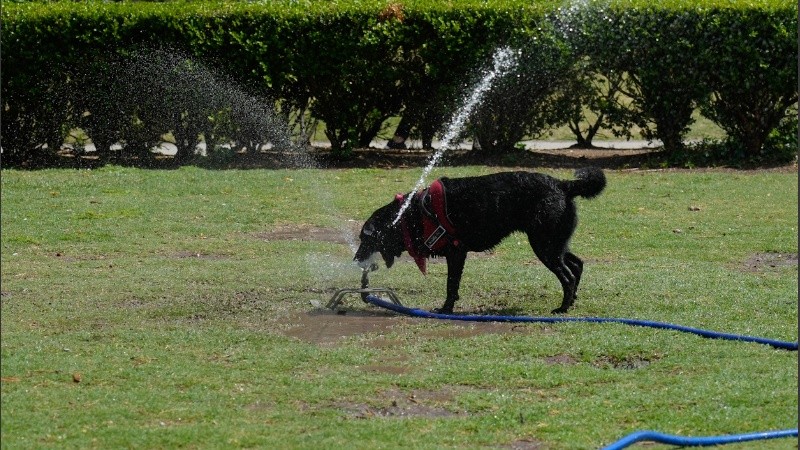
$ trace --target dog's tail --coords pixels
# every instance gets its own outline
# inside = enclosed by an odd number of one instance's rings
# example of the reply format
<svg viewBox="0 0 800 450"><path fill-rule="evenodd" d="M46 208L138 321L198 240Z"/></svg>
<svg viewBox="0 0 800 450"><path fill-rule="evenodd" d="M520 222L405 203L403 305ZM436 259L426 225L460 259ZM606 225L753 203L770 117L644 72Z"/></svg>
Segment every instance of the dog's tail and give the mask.
<svg viewBox="0 0 800 450"><path fill-rule="evenodd" d="M562 181L562 185L569 198L580 196L588 199L599 195L604 189L606 185L606 179L602 170L595 167L588 167L575 170L575 180L566 181Z"/></svg>

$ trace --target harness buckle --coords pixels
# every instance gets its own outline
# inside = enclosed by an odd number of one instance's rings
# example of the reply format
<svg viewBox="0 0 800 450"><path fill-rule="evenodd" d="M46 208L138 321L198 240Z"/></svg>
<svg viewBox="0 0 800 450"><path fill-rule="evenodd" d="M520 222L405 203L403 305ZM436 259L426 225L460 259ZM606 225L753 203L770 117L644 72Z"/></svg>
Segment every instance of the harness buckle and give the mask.
<svg viewBox="0 0 800 450"><path fill-rule="evenodd" d="M446 234L446 230L443 226L439 225L435 231L429 236L425 242L425 244L429 249L433 249L437 242Z"/></svg>

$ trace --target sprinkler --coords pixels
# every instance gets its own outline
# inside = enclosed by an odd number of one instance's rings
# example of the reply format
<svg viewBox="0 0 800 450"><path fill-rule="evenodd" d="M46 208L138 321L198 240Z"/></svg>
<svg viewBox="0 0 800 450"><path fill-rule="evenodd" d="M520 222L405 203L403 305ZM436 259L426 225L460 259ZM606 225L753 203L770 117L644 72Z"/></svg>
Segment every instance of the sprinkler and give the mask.
<svg viewBox="0 0 800 450"><path fill-rule="evenodd" d="M386 288L369 288L369 273L378 269L378 265L373 263L369 266L362 269L361 282L361 288L344 288L336 291L326 306L328 308L332 310L336 310L346 294L360 294L363 301L369 304L368 296L383 293L387 295L393 304L402 307L402 305L397 295L392 289Z"/></svg>

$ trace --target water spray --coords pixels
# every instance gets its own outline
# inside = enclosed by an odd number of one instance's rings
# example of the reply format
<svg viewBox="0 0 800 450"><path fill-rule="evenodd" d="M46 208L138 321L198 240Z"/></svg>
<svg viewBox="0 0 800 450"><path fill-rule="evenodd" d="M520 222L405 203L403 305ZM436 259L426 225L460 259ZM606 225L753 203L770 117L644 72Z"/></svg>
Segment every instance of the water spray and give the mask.
<svg viewBox="0 0 800 450"><path fill-rule="evenodd" d="M495 79L507 73L516 63L516 52L508 47L497 49L493 57L493 67L483 78L470 95L460 112L452 117L447 127L439 148L433 155L412 191L418 191L423 185L427 177L439 161L446 150L450 147L464 127L467 120L490 87ZM335 310L346 294L360 294L365 303L370 295L381 293L385 293L395 305L402 306L395 292L387 288L369 288L369 273L377 269L378 265L373 263L362 269L361 288L344 288L336 291L326 307ZM408 207L413 197L408 195L391 225L396 225Z"/></svg>
<svg viewBox="0 0 800 450"><path fill-rule="evenodd" d="M438 163L447 149L451 146L463 129L467 120L490 87L495 79L502 76L516 64L516 52L508 47L504 47L497 50L493 57L493 67L484 77L471 94L462 108L451 119L438 148L431 158L411 192L417 192L424 184L429 174ZM409 206L414 196L408 195L391 225L396 225Z"/></svg>
<svg viewBox="0 0 800 450"><path fill-rule="evenodd" d="M508 72L516 63L516 52L507 47L497 49L493 57L493 67L484 77L472 92L459 113L452 117L447 127L439 148L431 158L412 191L418 191L424 184L426 179L441 158L444 152L449 148L459 135L472 112L492 85L494 80ZM335 310L347 294L360 294L363 301L367 302L370 295L381 293L387 294L393 304L403 307L398 297L393 290L386 288L369 288L369 273L377 269L378 265L373 263L362 269L361 288L344 288L336 291L326 306L327 308ZM396 225L408 207L413 197L411 195L406 198L392 224Z"/></svg>

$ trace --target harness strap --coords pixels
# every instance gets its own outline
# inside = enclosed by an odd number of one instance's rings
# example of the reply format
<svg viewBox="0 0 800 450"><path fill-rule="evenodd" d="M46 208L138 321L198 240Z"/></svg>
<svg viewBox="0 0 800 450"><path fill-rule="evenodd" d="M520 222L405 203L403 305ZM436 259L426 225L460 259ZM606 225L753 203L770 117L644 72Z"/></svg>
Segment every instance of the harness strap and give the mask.
<svg viewBox="0 0 800 450"><path fill-rule="evenodd" d="M422 273L426 275L426 261L431 254L442 251L449 245L457 247L461 245L460 241L456 238L456 228L449 219L447 212L446 197L444 187L440 180L436 180L425 190L415 193L415 200L419 202L421 213L422 245L415 245L414 239L411 233L411 229L405 217L401 217L401 229L406 250L416 263ZM405 201L405 195L397 194L394 199L401 204Z"/></svg>
<svg viewBox="0 0 800 450"><path fill-rule="evenodd" d="M424 275L427 273L427 260L428 254L418 250L413 241L410 228L406 219L405 215L403 215L400 221L403 238L404 246L409 255L413 258L419 269ZM405 197L402 193L395 196L395 201L402 205L405 201Z"/></svg>
<svg viewBox="0 0 800 450"><path fill-rule="evenodd" d="M450 220L447 210L447 205L444 185L441 181L437 179L424 191L420 197L420 205L428 220L423 219L423 225L425 240L425 244L430 250L437 251L443 249L449 243L455 246L459 246L460 244L456 237L456 229ZM448 238L444 241L440 239L445 236Z"/></svg>

